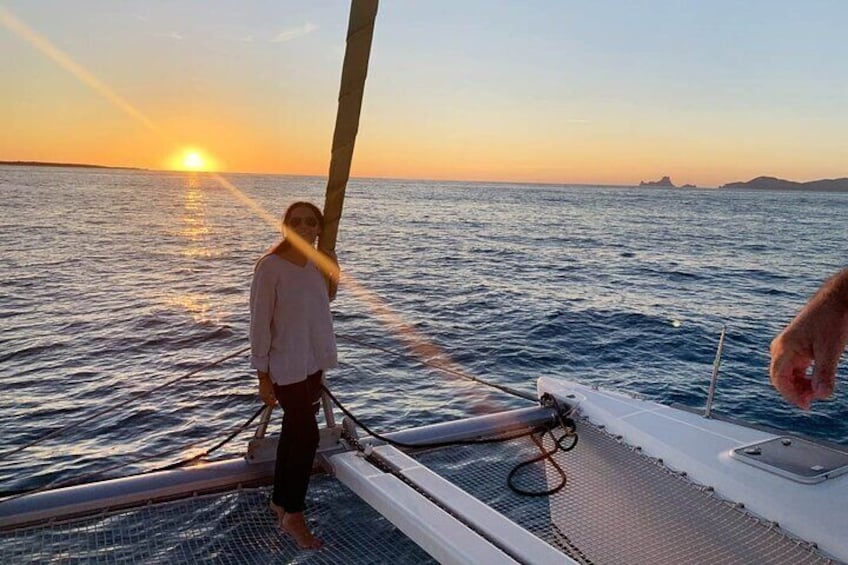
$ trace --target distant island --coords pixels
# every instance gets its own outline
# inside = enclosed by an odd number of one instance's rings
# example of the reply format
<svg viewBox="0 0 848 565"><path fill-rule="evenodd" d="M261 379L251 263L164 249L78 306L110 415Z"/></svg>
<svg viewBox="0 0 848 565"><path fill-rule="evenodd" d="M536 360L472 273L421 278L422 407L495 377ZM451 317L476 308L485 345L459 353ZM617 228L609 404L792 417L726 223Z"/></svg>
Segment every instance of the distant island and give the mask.
<svg viewBox="0 0 848 565"><path fill-rule="evenodd" d="M641 187L654 187L677 188L671 181L669 176L663 176L660 180L654 181L641 181L639 185Z"/></svg>
<svg viewBox="0 0 848 565"><path fill-rule="evenodd" d="M144 170L144 169L133 167L121 167L97 165L89 164L69 163L44 162L36 161L0 161L0 165L15 166L49 167L76 168L107 169L132 170Z"/></svg>
<svg viewBox="0 0 848 565"><path fill-rule="evenodd" d="M720 189L736 188L766 190L784 190L807 191L838 192L848 192L848 178L827 179L805 182L797 182L766 176L761 176L746 182L741 181L728 183L719 187Z"/></svg>

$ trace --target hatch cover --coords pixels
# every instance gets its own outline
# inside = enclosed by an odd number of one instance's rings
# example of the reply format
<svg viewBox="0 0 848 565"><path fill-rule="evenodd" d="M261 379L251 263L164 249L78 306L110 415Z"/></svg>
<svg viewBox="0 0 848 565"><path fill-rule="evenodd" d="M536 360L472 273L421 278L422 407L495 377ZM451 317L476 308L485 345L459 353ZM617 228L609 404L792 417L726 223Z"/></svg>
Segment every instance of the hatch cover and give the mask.
<svg viewBox="0 0 848 565"><path fill-rule="evenodd" d="M732 450L732 457L771 472L802 483L818 483L839 475L848 471L848 452L835 449L803 438L782 436L763 441L742 446Z"/></svg>

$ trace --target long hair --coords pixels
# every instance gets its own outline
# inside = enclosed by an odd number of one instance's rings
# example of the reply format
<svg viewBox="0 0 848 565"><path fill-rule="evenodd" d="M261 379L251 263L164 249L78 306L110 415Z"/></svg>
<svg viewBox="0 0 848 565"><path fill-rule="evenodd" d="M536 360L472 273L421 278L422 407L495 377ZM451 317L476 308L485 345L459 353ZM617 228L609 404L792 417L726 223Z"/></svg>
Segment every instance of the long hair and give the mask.
<svg viewBox="0 0 848 565"><path fill-rule="evenodd" d="M295 209L302 207L309 208L314 214L318 222L319 233L323 231L324 225L324 218L320 209L315 205L306 201L297 201L288 206L283 216L281 226L283 237L281 241L267 250L257 262L257 266L262 260L270 255L279 253L284 251L290 247L291 243L286 239L285 234L286 230L289 225L289 221Z"/></svg>

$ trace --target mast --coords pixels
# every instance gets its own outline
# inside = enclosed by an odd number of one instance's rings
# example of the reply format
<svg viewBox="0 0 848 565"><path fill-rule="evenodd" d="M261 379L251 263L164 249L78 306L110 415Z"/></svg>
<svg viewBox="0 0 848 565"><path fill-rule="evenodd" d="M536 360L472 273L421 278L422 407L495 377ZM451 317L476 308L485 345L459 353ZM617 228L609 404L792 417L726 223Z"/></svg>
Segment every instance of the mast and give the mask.
<svg viewBox="0 0 848 565"><path fill-rule="evenodd" d="M343 205L345 192L349 176L355 141L357 135L374 27L379 0L352 0L339 97L339 102L331 153L331 160L325 198L324 211L325 225L318 244L319 249L325 252L334 252Z"/></svg>
<svg viewBox="0 0 848 565"><path fill-rule="evenodd" d="M318 249L334 257L334 253L347 183L349 178L353 153L359 122L373 34L379 0L352 0L341 79L338 108L332 144L330 166L324 204L324 226L318 242ZM332 408L326 392L322 392L322 405L327 428L333 428L335 424ZM328 272L326 277L331 300L335 297L339 278Z"/></svg>

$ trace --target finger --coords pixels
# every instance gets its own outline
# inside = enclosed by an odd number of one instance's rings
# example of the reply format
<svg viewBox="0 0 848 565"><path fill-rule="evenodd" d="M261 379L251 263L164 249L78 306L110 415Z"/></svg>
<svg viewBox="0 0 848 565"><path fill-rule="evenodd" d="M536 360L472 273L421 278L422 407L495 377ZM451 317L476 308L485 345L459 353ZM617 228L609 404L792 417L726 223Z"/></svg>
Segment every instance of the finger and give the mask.
<svg viewBox="0 0 848 565"><path fill-rule="evenodd" d="M796 405L804 410L809 410L814 399L814 394L810 378L808 378L806 369L802 369L793 377L794 379L793 393L795 396L795 400L793 401Z"/></svg>
<svg viewBox="0 0 848 565"><path fill-rule="evenodd" d="M773 340L770 345L771 360L769 369L770 379L773 385L787 401L808 410L814 398L811 380L807 376L808 370L813 360L812 351L808 351L803 345L803 341L784 331Z"/></svg>
<svg viewBox="0 0 848 565"><path fill-rule="evenodd" d="M806 376L807 369L811 362L804 357L787 353L783 353L772 359L770 367L770 379L773 385L787 401L804 409L809 409L813 396L812 383Z"/></svg>
<svg viewBox="0 0 848 565"><path fill-rule="evenodd" d="M784 373L785 375L787 365L791 356L784 345L783 334L781 334L772 341L770 345L770 357L769 374L771 383L778 389Z"/></svg>
<svg viewBox="0 0 848 565"><path fill-rule="evenodd" d="M824 399L828 398L832 395L835 385L836 370L839 356L829 355L820 361L816 359L812 380L812 388L815 399Z"/></svg>
<svg viewBox="0 0 848 565"><path fill-rule="evenodd" d="M809 409L814 398L811 381L803 374L796 376L784 386L778 389L782 396L789 402L805 410Z"/></svg>

